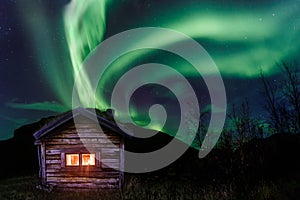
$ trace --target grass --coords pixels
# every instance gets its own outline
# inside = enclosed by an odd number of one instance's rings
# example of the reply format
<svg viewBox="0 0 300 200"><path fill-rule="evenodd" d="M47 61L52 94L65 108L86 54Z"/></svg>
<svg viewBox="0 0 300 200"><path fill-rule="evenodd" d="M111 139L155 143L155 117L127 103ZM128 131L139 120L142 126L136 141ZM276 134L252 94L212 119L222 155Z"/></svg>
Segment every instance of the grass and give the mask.
<svg viewBox="0 0 300 200"><path fill-rule="evenodd" d="M225 199L223 200L246 199L265 200L270 199L274 200L279 199L297 199L296 194L290 194L293 190L297 191L299 187L299 183L295 182L288 183L284 182L275 183L270 181L262 181L251 187L246 184L242 186L244 190L239 190L234 183L227 184L201 185L191 181L160 179L156 177L151 178L145 178L144 176L128 175L125 182L123 190L107 191L56 191L54 190L50 192L35 189L39 182L37 178L30 176L17 178L13 178L0 181L0 200L31 200L54 199L61 200L70 199L74 200L97 199L123 199L138 200L143 199L148 200L165 199L180 200L191 199L204 200Z"/></svg>
<svg viewBox="0 0 300 200"><path fill-rule="evenodd" d="M39 183L37 177L27 176L29 177L24 177L8 179L0 181L0 199L3 200L44 200L42 199L49 200L53 199L58 200L91 200L96 199L94 200L103 199L122 199L120 191L86 191L82 192L76 191L53 191L49 192L36 189L36 187Z"/></svg>

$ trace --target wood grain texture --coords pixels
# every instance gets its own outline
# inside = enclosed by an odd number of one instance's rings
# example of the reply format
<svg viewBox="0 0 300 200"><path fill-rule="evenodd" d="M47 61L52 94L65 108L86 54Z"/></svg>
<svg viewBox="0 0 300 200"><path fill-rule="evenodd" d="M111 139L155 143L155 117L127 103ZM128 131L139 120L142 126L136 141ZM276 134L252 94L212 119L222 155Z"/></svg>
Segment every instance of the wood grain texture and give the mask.
<svg viewBox="0 0 300 200"><path fill-rule="evenodd" d="M91 120L83 119L79 125L77 125L77 131L74 124L69 122L59 128L54 130L45 137L40 143L39 159L41 175L43 182L43 184L61 188L94 189L92 188L99 189L108 188L112 189L121 187L123 180L124 150L124 142L121 136L112 132L100 130ZM96 166L66 166L66 153L76 153L80 154L87 153L96 153ZM80 156L80 163L82 162Z"/></svg>
<svg viewBox="0 0 300 200"><path fill-rule="evenodd" d="M41 167L42 183L45 184L46 184L46 178L47 180L46 173L46 159L45 150L46 152L45 144L43 141L40 146L40 159L39 157L40 161L39 162L41 163Z"/></svg>

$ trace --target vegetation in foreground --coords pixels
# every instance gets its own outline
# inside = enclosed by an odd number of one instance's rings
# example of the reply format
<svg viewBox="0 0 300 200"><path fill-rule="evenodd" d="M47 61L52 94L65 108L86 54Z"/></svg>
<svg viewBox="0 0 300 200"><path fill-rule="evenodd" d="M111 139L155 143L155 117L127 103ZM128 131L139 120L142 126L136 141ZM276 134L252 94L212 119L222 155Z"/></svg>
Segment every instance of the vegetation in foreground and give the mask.
<svg viewBox="0 0 300 200"><path fill-rule="evenodd" d="M36 189L36 185L38 184L38 179L34 176L30 176L8 179L0 181L0 199L20 200L22 199L26 200L55 199L59 200L70 199L78 200L91 199L173 199L200 199L208 200L219 199L250 199L261 200L270 199L274 200L278 199L282 200L287 199L297 199L299 192L300 182L282 181L261 181L253 185L246 184L241 187L234 183L202 185L196 182L189 180L173 180L161 178L156 176L147 178L140 176L132 175L128 175L127 180L123 190L107 191L56 191L54 190L49 192Z"/></svg>

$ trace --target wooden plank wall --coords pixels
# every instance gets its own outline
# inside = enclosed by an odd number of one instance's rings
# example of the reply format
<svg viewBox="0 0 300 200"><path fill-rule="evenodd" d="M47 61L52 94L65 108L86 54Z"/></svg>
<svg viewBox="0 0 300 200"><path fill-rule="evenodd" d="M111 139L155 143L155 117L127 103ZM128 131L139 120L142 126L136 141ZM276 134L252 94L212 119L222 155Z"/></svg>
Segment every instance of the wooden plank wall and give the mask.
<svg viewBox="0 0 300 200"><path fill-rule="evenodd" d="M90 189L95 188L120 188L120 178L122 179L123 172L111 168L105 165L105 163L109 163L111 165L120 169L123 156L119 155L124 152L120 148L124 148L121 136L116 133L112 133L106 130L102 131L90 120L82 120L77 126L77 132L74 123L71 122L66 124L61 128L55 130L44 139L42 143L45 143L45 168L44 168L47 184L58 187L69 188L86 188ZM97 167L88 168L72 167L62 167L61 153L68 151L76 152L76 150L81 150L86 148L83 144L88 145L88 149L95 151L94 153L99 152L100 160L100 165ZM114 143L110 145L105 138L105 135Z"/></svg>

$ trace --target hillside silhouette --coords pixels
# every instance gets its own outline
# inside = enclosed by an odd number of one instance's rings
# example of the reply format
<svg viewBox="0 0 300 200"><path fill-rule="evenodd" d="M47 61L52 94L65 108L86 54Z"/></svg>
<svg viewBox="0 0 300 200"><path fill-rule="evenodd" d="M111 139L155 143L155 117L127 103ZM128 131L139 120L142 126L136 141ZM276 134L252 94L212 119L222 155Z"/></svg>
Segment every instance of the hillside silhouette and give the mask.
<svg viewBox="0 0 300 200"><path fill-rule="evenodd" d="M243 177L241 181L254 182L261 179L277 179L290 177L295 178L299 178L300 166L299 151L300 153L300 136L289 134L275 134L267 138L254 139L244 144L241 149L232 149L217 147L206 157L202 159L198 159L198 150L190 147L183 156L169 166L161 170L146 174L161 175L170 175L171 178L176 178L191 179L196 181L205 183L210 182L224 182ZM13 138L4 141L0 141L0 146L2 161L0 173L0 178L9 177L14 177L24 175L32 175L38 173L37 149L34 145L33 133L38 130L45 124L55 117L50 117L42 119L38 122L23 126L16 130ZM125 138L125 150L137 152L149 152L160 148L170 142L173 138L167 134L159 132L149 139L145 139ZM242 161L240 155L242 149L244 155Z"/></svg>

